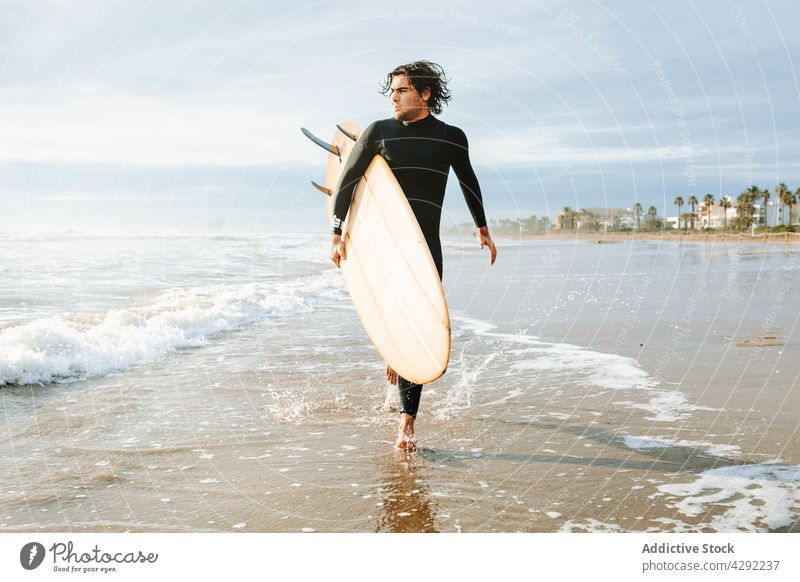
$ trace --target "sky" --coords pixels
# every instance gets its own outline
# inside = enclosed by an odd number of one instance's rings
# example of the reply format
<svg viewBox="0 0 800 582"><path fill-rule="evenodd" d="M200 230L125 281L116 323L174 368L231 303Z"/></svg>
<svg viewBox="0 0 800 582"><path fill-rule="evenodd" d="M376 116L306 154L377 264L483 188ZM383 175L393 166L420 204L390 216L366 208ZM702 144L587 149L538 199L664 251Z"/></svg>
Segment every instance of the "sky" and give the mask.
<svg viewBox="0 0 800 582"><path fill-rule="evenodd" d="M347 120L362 126L391 115L388 98L379 93L379 84L396 65L419 59L434 60L446 70L454 97L440 118L465 130L489 219L554 216L563 208L655 206L661 215L675 215L674 197L737 195L753 183L772 190L783 181L793 190L800 187L799 3L737 0L613 1L399 2L304 1L0 1L0 229L107 229L141 231L328 231L323 196L310 186L310 180L324 181L325 153L300 134L301 125L324 138L332 137L336 123ZM451 173L442 221L444 227L469 221L468 209Z"/></svg>

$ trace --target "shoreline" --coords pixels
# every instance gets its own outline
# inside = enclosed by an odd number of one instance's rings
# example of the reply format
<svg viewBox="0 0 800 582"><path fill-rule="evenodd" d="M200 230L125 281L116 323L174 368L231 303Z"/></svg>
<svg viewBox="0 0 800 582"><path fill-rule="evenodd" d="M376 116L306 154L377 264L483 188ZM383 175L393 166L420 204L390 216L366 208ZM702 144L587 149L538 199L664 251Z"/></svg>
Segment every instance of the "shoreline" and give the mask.
<svg viewBox="0 0 800 582"><path fill-rule="evenodd" d="M500 240L548 240L563 241L567 240L590 241L600 244L634 241L660 241L702 243L759 243L768 245L800 243L800 233L764 233L753 235L745 233L708 233L700 232L678 233L652 233L632 232L628 233L606 232L553 232L546 234L524 234L514 235L498 233L493 236Z"/></svg>

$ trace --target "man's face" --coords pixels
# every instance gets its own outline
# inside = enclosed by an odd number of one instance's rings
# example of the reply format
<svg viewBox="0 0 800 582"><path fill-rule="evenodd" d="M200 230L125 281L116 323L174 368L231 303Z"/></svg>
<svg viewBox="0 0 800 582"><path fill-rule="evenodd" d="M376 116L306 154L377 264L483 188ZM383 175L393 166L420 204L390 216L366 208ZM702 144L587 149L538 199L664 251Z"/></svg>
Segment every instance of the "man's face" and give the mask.
<svg viewBox="0 0 800 582"><path fill-rule="evenodd" d="M392 80L390 95L394 114L394 118L400 121L407 121L412 122L424 118L428 113L427 102L430 97L430 89L426 87L421 95L413 86L406 75L395 75Z"/></svg>

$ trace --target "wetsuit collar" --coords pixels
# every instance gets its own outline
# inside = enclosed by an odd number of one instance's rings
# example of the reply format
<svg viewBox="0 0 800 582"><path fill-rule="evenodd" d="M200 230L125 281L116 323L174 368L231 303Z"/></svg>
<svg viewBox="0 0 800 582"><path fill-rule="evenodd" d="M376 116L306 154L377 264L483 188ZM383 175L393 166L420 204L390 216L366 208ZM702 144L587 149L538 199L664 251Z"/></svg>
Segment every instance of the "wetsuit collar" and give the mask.
<svg viewBox="0 0 800 582"><path fill-rule="evenodd" d="M422 127L427 124L431 122L434 116L430 113L422 119L415 121L411 122L407 121L401 121L402 124L407 127L413 126L418 127Z"/></svg>

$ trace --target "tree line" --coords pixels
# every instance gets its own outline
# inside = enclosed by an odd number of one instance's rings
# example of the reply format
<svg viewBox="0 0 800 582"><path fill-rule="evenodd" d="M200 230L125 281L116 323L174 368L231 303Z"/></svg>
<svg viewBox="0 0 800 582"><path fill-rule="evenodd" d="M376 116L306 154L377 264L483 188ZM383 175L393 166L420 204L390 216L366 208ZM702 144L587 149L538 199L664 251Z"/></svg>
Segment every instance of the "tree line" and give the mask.
<svg viewBox="0 0 800 582"><path fill-rule="evenodd" d="M736 215L733 219L731 226L737 229L748 229L754 224L755 206L756 201L763 201L761 213L758 226L767 227L767 207L772 193L767 189L762 189L755 185L751 185L748 189L737 196L735 204L730 196L722 196L716 204L722 209L723 223L723 228L727 228L727 210L733 206L736 210ZM781 212L781 226L791 227L791 218L793 209L800 197L800 187L793 192L785 183L780 183L775 188L775 198L780 206L779 210L788 209L786 213ZM678 209L680 229L680 218L684 220L685 229L687 219L691 223L690 228L694 230L696 214L695 210L698 205L698 199L693 195L688 197L687 203L691 209L691 213L681 214L680 210L684 203L683 197L679 196L675 198L674 203ZM708 207L714 207L715 201L713 194L706 194L703 200Z"/></svg>
<svg viewBox="0 0 800 582"><path fill-rule="evenodd" d="M666 219L659 217L655 206L650 206L645 213L641 204L636 202L627 217L618 215L609 217L584 209L574 209L566 205L557 218L557 227L562 230L569 230L594 231L608 230L629 231L634 229L652 232L661 231L667 228ZM723 195L718 202L713 194L707 193L702 200L707 209L717 206L722 210L723 229L747 230L754 226L755 206L757 201L763 202L757 226L767 228L767 204L773 195L771 191L752 185L734 199L728 195ZM494 233L511 235L526 234L547 234L553 226L549 218L533 215L527 218L489 220L489 226ZM800 198L800 186L793 192L784 182L775 187L774 195L780 210L780 224L768 228L773 231L793 231L797 227L791 225L791 215ZM685 201L681 195L675 198L674 203L678 211L678 228L694 230L699 216L697 212L700 202L696 196L690 194ZM470 221L441 229L447 234L456 235L473 230L474 226ZM728 226L727 211L732 207L736 209L736 215ZM690 208L690 212L680 213L685 204Z"/></svg>
<svg viewBox="0 0 800 582"><path fill-rule="evenodd" d="M737 230L749 229L753 226L767 228L767 204L773 194L767 189L762 189L755 185L751 185L734 200L729 195L723 195L717 202L714 195L709 193L703 197L703 205L710 210L716 205L722 210L723 229L731 228ZM645 231L659 231L666 228L666 220L659 217L655 206L650 206L645 213L641 204L636 202L630 215L631 221L626 221L624 217L616 216L612 218L612 224L608 226L609 230L630 230L634 228ZM600 221L604 218L597 214L584 210L574 210L569 207L565 207L558 217L558 227L567 230L575 230L580 223L580 229L590 231L603 230L606 226ZM793 192L784 182L775 187L775 200L779 203L780 224L771 226L769 230L780 231L796 229L791 224L792 213L800 198L800 187ZM694 230L700 215L696 212L701 203L696 196L692 195L685 200L681 195L675 198L674 203L678 210L678 229ZM755 205L757 201L763 202L758 224L755 224ZM728 210L732 207L736 209L736 215L728 226ZM688 205L691 212L681 213L683 205Z"/></svg>
<svg viewBox="0 0 800 582"><path fill-rule="evenodd" d="M490 220L489 225L490 229L493 233L510 235L527 234L539 235L548 233L551 227L551 220L547 217L539 217L533 215L527 218ZM468 222L459 224L441 229L444 233L454 235L460 234L474 230L474 223Z"/></svg>

